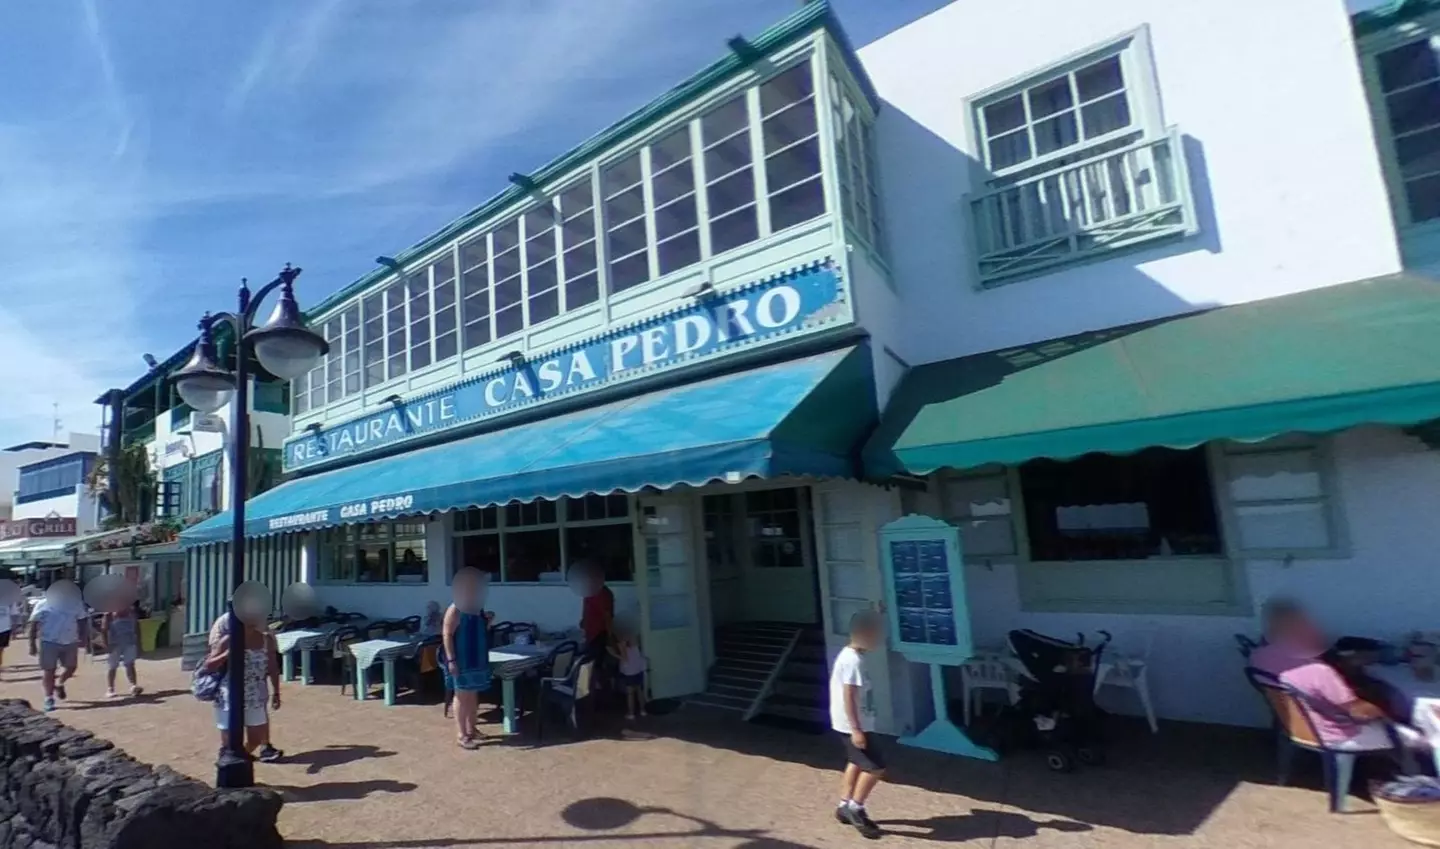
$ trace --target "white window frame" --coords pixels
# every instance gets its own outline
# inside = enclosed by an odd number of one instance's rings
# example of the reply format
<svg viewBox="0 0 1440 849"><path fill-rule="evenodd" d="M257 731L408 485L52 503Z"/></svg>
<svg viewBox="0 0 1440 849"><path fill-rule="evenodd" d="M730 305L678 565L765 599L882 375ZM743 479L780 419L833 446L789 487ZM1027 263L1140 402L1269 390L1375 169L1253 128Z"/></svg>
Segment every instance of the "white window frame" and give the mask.
<svg viewBox="0 0 1440 849"><path fill-rule="evenodd" d="M1258 443L1223 442L1211 443L1208 447L1217 504L1221 510L1222 533L1226 552L1231 558L1247 560L1279 560L1288 564L1300 560L1325 560L1348 559L1351 555L1350 542L1341 499L1341 488L1333 455L1333 439L1286 436ZM1237 502L1229 492L1234 459L1243 455L1304 454L1311 457L1320 480L1320 496L1308 499L1273 499ZM1287 503L1313 503L1321 506L1329 541L1326 547L1243 548L1241 544L1240 523L1237 507L1247 504L1260 506Z"/></svg>
<svg viewBox="0 0 1440 849"><path fill-rule="evenodd" d="M975 159L986 169L985 183L1001 186L1007 179L1043 173L1067 161L1076 161L1095 149L1134 136L1136 141L1152 140L1163 136L1165 131L1148 25L1144 25L971 96L966 102L971 146ZM1029 118L1028 99L1022 98L1027 118L1025 127L1030 131L1031 158L998 171L990 167L990 154L983 116L984 108L1056 78L1110 57L1119 56L1131 119L1130 126L1042 155L1034 155L1033 123ZM1077 129L1079 102L1072 107L1077 111Z"/></svg>
<svg viewBox="0 0 1440 849"><path fill-rule="evenodd" d="M876 149L875 126L876 116L869 101L858 89L840 61L831 55L828 76L830 111L834 137L836 182L839 189L838 205L842 207L842 215L848 237L861 244L880 265L888 270L888 247L883 218L880 171ZM853 140L844 117L847 108L854 113L859 131L859 138ZM857 186L852 178L858 171L861 183Z"/></svg>

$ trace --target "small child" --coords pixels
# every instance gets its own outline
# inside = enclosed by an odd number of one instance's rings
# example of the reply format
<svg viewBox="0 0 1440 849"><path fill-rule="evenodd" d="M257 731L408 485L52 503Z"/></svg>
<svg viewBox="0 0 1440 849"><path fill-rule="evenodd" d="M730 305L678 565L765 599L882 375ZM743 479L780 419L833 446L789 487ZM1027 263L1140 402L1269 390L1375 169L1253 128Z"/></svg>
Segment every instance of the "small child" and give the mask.
<svg viewBox="0 0 1440 849"><path fill-rule="evenodd" d="M854 826L866 839L878 839L883 833L868 815L864 806L866 799L885 774L885 757L873 732L876 718L871 679L865 667L865 654L879 644L882 637L883 621L878 613L868 610L858 612L851 618L849 643L835 658L829 686L831 725L841 735L848 762L842 778L841 801L834 814L839 823Z"/></svg>
<svg viewBox="0 0 1440 849"><path fill-rule="evenodd" d="M618 660L619 670L619 685L624 688L627 698L627 720L634 720L637 716L646 716L644 692L645 674L648 667L647 661L634 637L627 632L618 635L614 643L609 648L610 653Z"/></svg>

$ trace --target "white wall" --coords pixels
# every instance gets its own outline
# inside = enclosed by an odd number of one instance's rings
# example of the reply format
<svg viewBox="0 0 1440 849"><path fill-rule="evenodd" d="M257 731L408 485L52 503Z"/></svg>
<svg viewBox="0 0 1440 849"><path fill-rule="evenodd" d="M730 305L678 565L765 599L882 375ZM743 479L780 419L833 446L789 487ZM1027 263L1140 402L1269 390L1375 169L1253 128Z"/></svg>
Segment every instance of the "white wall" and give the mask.
<svg viewBox="0 0 1440 849"><path fill-rule="evenodd" d="M45 518L52 514L64 518L75 518L78 535L97 529L98 523L98 504L96 499L90 495L85 485L81 484L74 492L35 501L13 505L11 518L16 520Z"/></svg>
<svg viewBox="0 0 1440 849"><path fill-rule="evenodd" d="M1440 454L1395 429L1372 427L1337 434L1333 448L1343 518L1352 544L1351 559L1333 561L1247 562L1249 591L1256 608L1274 594L1301 599L1331 636L1355 635L1395 639L1414 629L1433 630L1440 596L1436 577L1440 524L1434 521L1435 493L1440 492ZM1121 647L1138 629L1153 627L1157 630L1151 661L1151 687L1158 715L1168 718L1255 725L1268 722L1267 714L1242 677L1243 664L1233 634L1260 635L1259 617L1106 615L1021 612L1014 564L996 563L991 570L979 564L965 567L974 640L981 644L1000 644L1009 629L1030 628L1071 640L1077 632L1112 631ZM1138 704L1126 692L1108 690L1103 694L1106 705L1122 712L1137 712ZM934 502L921 498L918 507L933 513ZM958 694L958 677L950 683Z"/></svg>
<svg viewBox="0 0 1440 849"><path fill-rule="evenodd" d="M1251 301L1399 270L1400 258L1343 0L1215 0L1203 4L1136 0L1011 0L1005 3L956 2L862 49L860 55L884 102L877 126L892 270L904 300L901 335L891 345L911 363L926 362L1184 312L1198 307ZM1185 241L982 291L977 289L963 202L973 177L966 98L1144 25L1149 25L1164 122L1183 131L1202 232Z"/></svg>
<svg viewBox="0 0 1440 849"><path fill-rule="evenodd" d="M427 524L427 553L429 557L429 581L423 584L390 584L356 585L314 584L319 607L333 606L341 611L362 613L372 618L397 618L424 614L427 602L434 601L445 607L451 598L448 582L451 550L447 516ZM558 631L579 627L582 600L563 583L552 585L491 585L485 606L496 613L496 621L533 622L543 630ZM617 619L638 622L639 602L634 584L610 583L615 598Z"/></svg>

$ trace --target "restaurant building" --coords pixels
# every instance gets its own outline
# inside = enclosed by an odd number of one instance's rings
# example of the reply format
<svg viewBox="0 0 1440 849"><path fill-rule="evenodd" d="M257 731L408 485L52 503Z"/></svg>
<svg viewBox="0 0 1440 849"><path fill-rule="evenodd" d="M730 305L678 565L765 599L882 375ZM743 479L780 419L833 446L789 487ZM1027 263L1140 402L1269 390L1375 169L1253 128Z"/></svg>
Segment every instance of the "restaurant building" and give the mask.
<svg viewBox="0 0 1440 849"><path fill-rule="evenodd" d="M883 605L878 529L912 511L960 526L973 639L984 645L1021 626L1063 636L1106 628L1128 647L1150 634L1150 690L1161 717L1258 724L1265 714L1246 688L1233 635L1258 633L1257 604L1278 591L1301 597L1333 631L1384 635L1432 625L1430 493L1440 487L1440 294L1429 279L1406 273L1393 208L1429 216L1422 144L1375 133L1387 121L1408 132L1440 123L1434 108L1386 92L1440 83L1420 2L1351 20L1341 0L1272 8L1231 0L1204 5L1018 0L1002 5L951 4L855 52L826 3L810 3L758 37L731 39L728 55L587 142L322 302L309 315L332 345L328 360L292 386L292 433L282 446L286 483L247 502L251 572L313 583L321 603L374 616L407 616L446 598L453 569L470 565L492 574L489 605L500 618L565 629L580 618L563 573L577 559L598 562L651 659L653 697L685 696L751 713L817 704L771 686L807 640L837 651L852 613ZM190 631L201 631L224 606L229 514L187 530ZM909 732L929 722L931 679L924 668L890 652L873 656L880 730ZM779 642L753 687L739 659Z"/></svg>

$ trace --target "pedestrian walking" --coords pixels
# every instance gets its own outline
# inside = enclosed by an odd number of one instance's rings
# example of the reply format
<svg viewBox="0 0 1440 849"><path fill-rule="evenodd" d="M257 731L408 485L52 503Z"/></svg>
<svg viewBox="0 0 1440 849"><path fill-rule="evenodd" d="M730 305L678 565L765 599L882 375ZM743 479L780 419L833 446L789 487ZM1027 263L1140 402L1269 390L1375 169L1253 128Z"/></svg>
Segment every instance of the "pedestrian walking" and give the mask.
<svg viewBox="0 0 1440 849"><path fill-rule="evenodd" d="M133 604L117 612L106 613L102 620L102 639L107 650L107 698L117 698L116 683L117 670L123 665L129 685L129 694L134 697L144 692L138 684L136 666L139 642L137 605Z"/></svg>
<svg viewBox="0 0 1440 849"><path fill-rule="evenodd" d="M38 657L42 672L42 685L45 696L44 708L47 712L55 710L57 699L62 702L67 698L66 683L76 674L81 646L88 655L91 640L89 614L82 601L79 589L69 580L61 580L51 586L31 614L29 625L30 654Z"/></svg>

